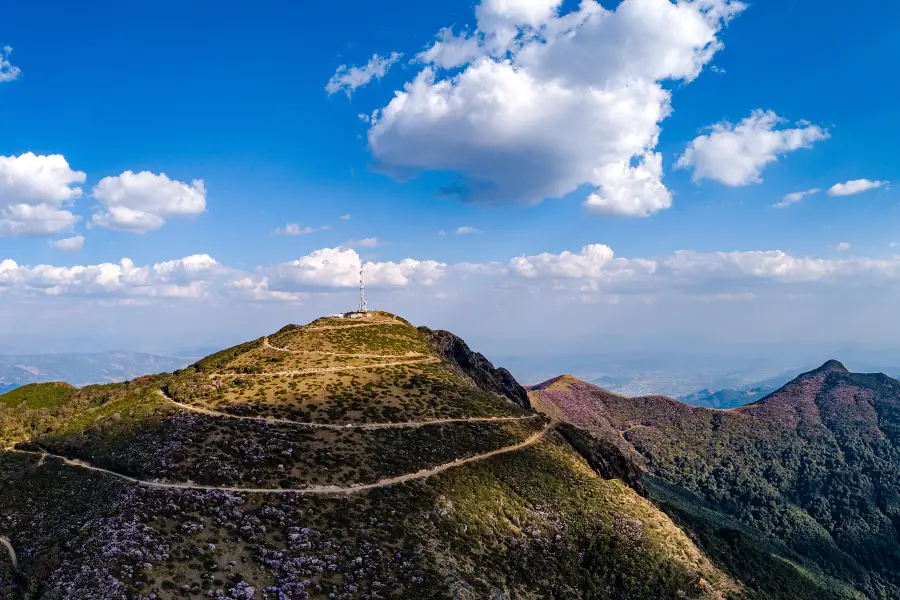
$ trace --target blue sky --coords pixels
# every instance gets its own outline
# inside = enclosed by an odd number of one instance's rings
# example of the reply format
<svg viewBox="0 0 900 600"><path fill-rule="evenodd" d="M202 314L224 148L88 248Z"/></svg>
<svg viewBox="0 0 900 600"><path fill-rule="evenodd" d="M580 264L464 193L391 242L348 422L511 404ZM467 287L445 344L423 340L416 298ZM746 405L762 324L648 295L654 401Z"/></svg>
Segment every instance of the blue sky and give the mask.
<svg viewBox="0 0 900 600"><path fill-rule="evenodd" d="M396 0L385 4L157 2L151 9L130 3L92 2L73 11L21 3L0 8L0 46L12 47L0 93L0 154L19 181L0 187L0 222L16 206L39 204L41 171L16 171L19 157L61 155L77 177L63 189L82 189L54 209L70 212L75 224L62 228L33 220L0 238L0 300L9 306L0 343L10 349L115 347L163 351L257 335L288 320L303 321L353 304L349 262L370 261L375 305L474 337L486 347L507 354L551 339L582 352L612 329L675 348L689 332L714 345L749 336L765 340L825 338L818 322L834 323L833 340L875 341L897 332L878 325L892 316L900 225L894 144L900 136L897 102L900 8L889 3L872 12L839 2L758 2L745 7L719 0L675 4L654 0L601 3L607 12L589 15L585 6L541 0L421 3ZM341 65L363 67L400 52L382 78L330 95L325 87ZM443 48L479 48L450 69L417 57L453 26ZM391 118L385 113L394 96L429 68L436 75ZM644 151L661 158L661 176L616 171L617 160L635 167ZM579 14L573 44L537 41ZM441 96L458 104L438 118L422 108ZM647 118L659 106L657 93L671 93L668 117ZM107 275L125 257L145 273ZM820 189L785 208L773 208L786 194ZM437 191L462 182L468 200ZM860 193L831 195L829 188L862 181L842 190ZM528 333L508 313L528 316ZM80 236L68 250L50 244ZM310 234L278 235L287 225ZM667 52L681 61L673 67L661 59ZM602 244L614 254L582 251ZM378 123L359 119L379 109ZM616 101L597 100L605 89ZM510 262L524 256L528 269ZM598 302L609 315L596 317Z"/></svg>

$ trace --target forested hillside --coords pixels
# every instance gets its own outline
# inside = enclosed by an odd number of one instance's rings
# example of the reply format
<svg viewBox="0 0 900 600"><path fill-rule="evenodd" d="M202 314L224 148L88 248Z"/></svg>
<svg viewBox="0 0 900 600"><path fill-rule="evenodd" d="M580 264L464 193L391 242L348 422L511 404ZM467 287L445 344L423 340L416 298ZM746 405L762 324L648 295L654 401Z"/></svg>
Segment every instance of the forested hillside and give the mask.
<svg viewBox="0 0 900 600"><path fill-rule="evenodd" d="M531 393L534 406L588 429L601 437L617 436L635 452L648 475L644 481L651 498L689 531L703 549L734 577L765 598L900 598L900 383L881 374L863 375L849 373L840 363L830 361L817 370L805 374L755 404L724 412L694 407L663 397L625 398L573 379L564 385L538 386Z"/></svg>

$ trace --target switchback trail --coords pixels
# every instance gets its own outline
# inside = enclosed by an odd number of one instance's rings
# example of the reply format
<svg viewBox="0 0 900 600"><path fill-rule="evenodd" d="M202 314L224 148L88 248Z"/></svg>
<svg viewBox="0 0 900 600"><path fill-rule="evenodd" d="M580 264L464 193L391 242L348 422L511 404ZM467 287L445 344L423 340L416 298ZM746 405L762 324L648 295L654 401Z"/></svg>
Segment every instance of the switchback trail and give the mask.
<svg viewBox="0 0 900 600"><path fill-rule="evenodd" d="M420 353L409 353L402 355L391 355L363 353L344 353L323 351L307 350L294 350L278 347L273 345L269 342L268 337L264 337L262 347L276 351L294 354L308 354L339 357L346 358L416 358L426 356Z"/></svg>
<svg viewBox="0 0 900 600"><path fill-rule="evenodd" d="M352 428L358 428L366 430L416 428L431 425L476 422L506 422L532 419L541 416L536 414L523 416L448 418L418 421L370 423L351 424L350 426L338 424L296 421L288 419L262 416L245 416L231 414L182 403L170 397L162 390L158 390L159 394L169 403L181 409L213 417L256 422L287 424L311 428L331 429L338 430Z"/></svg>
<svg viewBox="0 0 900 600"><path fill-rule="evenodd" d="M417 364L430 364L442 361L437 357L425 357L397 361L364 365L352 365L303 369L283 371L277 371L251 374L254 376L283 376L316 374L330 373L354 370L360 370ZM241 374L236 373L213 373L208 376L212 379L223 377L234 377Z"/></svg>
<svg viewBox="0 0 900 600"><path fill-rule="evenodd" d="M322 495L349 494L386 487L406 482L430 477L450 469L474 462L485 460L495 456L520 450L535 444L555 427L555 422L551 422L541 430L522 442L482 454L460 459L431 468L404 475L383 479L371 484L355 484L347 487L335 486L315 486L296 489L274 488L244 488L240 487L199 485L191 483L170 483L141 480L106 469L94 466L84 461L47 453L12 449L6 449L11 452L34 455L44 455L57 459L70 466L107 474L132 483L149 487L172 489L186 489L206 491L222 491L238 493ZM10 545L7 549L15 556Z"/></svg>
<svg viewBox="0 0 900 600"><path fill-rule="evenodd" d="M0 535L0 544L5 548L8 553L11 563L13 571L18 571L17 557L13 547L9 539Z"/></svg>

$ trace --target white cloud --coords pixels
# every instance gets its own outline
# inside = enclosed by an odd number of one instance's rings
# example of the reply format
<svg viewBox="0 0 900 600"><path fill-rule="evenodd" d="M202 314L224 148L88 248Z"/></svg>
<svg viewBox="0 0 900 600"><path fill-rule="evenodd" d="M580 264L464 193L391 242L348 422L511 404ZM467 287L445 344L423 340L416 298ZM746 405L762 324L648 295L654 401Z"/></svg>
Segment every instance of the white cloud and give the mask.
<svg viewBox="0 0 900 600"><path fill-rule="evenodd" d="M477 233L481 233L481 230L473 227L467 226L461 226L455 230L455 234L460 235L473 234Z"/></svg>
<svg viewBox="0 0 900 600"><path fill-rule="evenodd" d="M836 251L841 252L847 251L851 248L851 244L850 244L846 242L840 242L833 247Z"/></svg>
<svg viewBox="0 0 900 600"><path fill-rule="evenodd" d="M371 237L358 240L352 240L346 243L346 246L353 248L375 248L383 245L385 243L381 241L376 237Z"/></svg>
<svg viewBox="0 0 900 600"><path fill-rule="evenodd" d="M298 224L294 223L290 223L282 227L276 228L273 233L277 235L291 236L304 235L313 233L317 230L309 226L305 227L302 227Z"/></svg>
<svg viewBox="0 0 900 600"><path fill-rule="evenodd" d="M717 36L726 21L745 8L741 3L724 0L673 3L668 0L624 0L611 12L592 0L586 0L575 10L559 15L560 2L552 0L484 0L476 9L478 29L458 36L444 29L436 43L416 58L427 65L386 106L372 115L368 136L370 151L386 171L448 171L457 173L461 181L443 191L476 202L536 203L550 197L560 197L586 186L592 192L585 206L596 213L645 217L671 205L671 195L662 183L661 157L655 152L661 121L670 114L670 93L661 82L693 80L722 46ZM460 73L444 73L442 68L463 67Z"/></svg>
<svg viewBox="0 0 900 600"><path fill-rule="evenodd" d="M586 278L599 277L603 269L614 257L612 249L602 243L584 247L578 254L567 251L557 254L544 253L536 256L515 258L510 261L509 268L511 272L529 278L543 277L564 278Z"/></svg>
<svg viewBox="0 0 900 600"><path fill-rule="evenodd" d="M136 174L129 170L118 176L105 177L93 188L92 195L104 208L91 218L94 225L122 231L144 233L162 227L168 218L197 216L206 210L206 189L202 180L193 180L190 185L171 179L164 173L158 175L145 170Z"/></svg>
<svg viewBox="0 0 900 600"><path fill-rule="evenodd" d="M85 182L86 174L72 169L62 155L36 155L30 152L19 156L0 156L0 237L35 235L53 235L72 228L80 219L67 209L75 200L83 195L82 189L77 185Z"/></svg>
<svg viewBox="0 0 900 600"><path fill-rule="evenodd" d="M30 267L18 265L15 261L7 260L0 262L0 288L15 288L50 296L67 295L92 296L127 296L173 298L188 298L205 296L212 277L224 269L209 255L194 255L185 258L155 264L151 266L137 267L130 259L124 258L118 264L106 263L95 265L64 267L41 265Z"/></svg>
<svg viewBox="0 0 900 600"><path fill-rule="evenodd" d="M13 48L8 45L0 48L0 82L7 82L16 80L21 74L21 69L11 64L9 60L9 56L12 52Z"/></svg>
<svg viewBox="0 0 900 600"><path fill-rule="evenodd" d="M827 193L832 196L844 196L853 195L888 185L888 181L874 181L866 179L858 179L836 184L829 188Z"/></svg>
<svg viewBox="0 0 900 600"><path fill-rule="evenodd" d="M345 214L340 217L340 220L345 220L343 221L350 220L351 216L350 214Z"/></svg>
<svg viewBox="0 0 900 600"><path fill-rule="evenodd" d="M304 257L275 267L262 269L267 278L267 289L286 293L314 289L343 288L351 288L359 285L359 271L362 260L356 251L348 248L338 247L331 249L323 249L315 251ZM422 261L411 259L404 259L398 263L390 262L368 262L364 264L365 281L366 287L404 287L414 283L422 285L431 285L443 276L444 264L428 260Z"/></svg>
<svg viewBox="0 0 900 600"><path fill-rule="evenodd" d="M889 248L893 248L898 246L898 243L896 242L890 242L888 245Z"/></svg>
<svg viewBox="0 0 900 600"><path fill-rule="evenodd" d="M84 237L80 235L71 237L57 240L51 242L51 246L56 248L64 252L78 252L84 247Z"/></svg>
<svg viewBox="0 0 900 600"><path fill-rule="evenodd" d="M379 79L385 76L390 67L402 57L401 53L394 52L389 56L384 58L375 53L364 67L353 66L349 68L345 65L341 65L329 81L325 88L328 94L332 95L343 90L349 98L357 88L367 85L373 79Z"/></svg>
<svg viewBox="0 0 900 600"><path fill-rule="evenodd" d="M820 191L818 188L813 188L809 190L791 193L785 195L780 202L773 204L773 208L786 208L792 204L801 202L804 197L816 194Z"/></svg>
<svg viewBox="0 0 900 600"><path fill-rule="evenodd" d="M786 121L772 112L759 109L736 125L724 121L711 126L711 133L696 137L688 146L676 163L676 168L693 168L692 180L711 179L729 186L740 186L762 182L761 173L763 168L785 154L803 148L810 148L814 142L829 138L829 133L818 126L803 122L798 123L796 128L777 128Z"/></svg>

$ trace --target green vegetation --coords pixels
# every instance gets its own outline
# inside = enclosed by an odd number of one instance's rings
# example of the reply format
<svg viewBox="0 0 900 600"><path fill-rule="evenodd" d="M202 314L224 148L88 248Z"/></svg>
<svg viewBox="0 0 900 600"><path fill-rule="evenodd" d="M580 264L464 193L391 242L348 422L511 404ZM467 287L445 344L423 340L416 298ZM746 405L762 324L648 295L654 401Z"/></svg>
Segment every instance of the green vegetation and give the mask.
<svg viewBox="0 0 900 600"><path fill-rule="evenodd" d="M528 447L488 457L483 455L528 441L548 422L539 417L513 421L470 421L419 425L417 421L534 415L504 395L514 385L476 364L462 374L453 358L440 358L426 333L391 315L379 313L364 320L321 319L306 327L288 326L274 335L218 352L177 373L106 386L26 390L0 407L5 441L31 453L0 453L0 535L10 539L21 560L18 576L0 566L0 592L35 599L305 598L530 599L719 599L742 597L742 587L714 566L669 518L623 482L606 479L605 467L629 467L627 463L603 462L608 449L576 429L563 426L564 437L551 431ZM418 476L410 481L353 493L314 496L198 489L195 484L261 488L269 491L327 485L347 488L396 476ZM179 402L226 414L345 425L339 428L312 427L188 411L166 400L160 389ZM113 475L179 483L177 488L141 486ZM57 456L79 459L110 474L63 462ZM405 427L363 429L361 423L404 423ZM448 467L421 479L424 469Z"/></svg>
<svg viewBox="0 0 900 600"><path fill-rule="evenodd" d="M563 388L533 391L535 406L552 406L556 413L601 436L614 430L635 449L649 472L655 476L646 483L651 498L692 533L700 547L759 598L900 598L900 440L897 436L900 412L900 383L881 375L852 375L837 363L803 376L754 405L725 412L694 408L664 397L624 398L580 382L568 382Z"/></svg>
<svg viewBox="0 0 900 600"><path fill-rule="evenodd" d="M41 409L53 410L68 401L76 391L74 387L64 383L38 383L28 385L18 388L0 396L0 405L13 409L26 409L30 410Z"/></svg>

